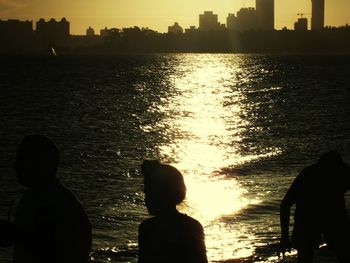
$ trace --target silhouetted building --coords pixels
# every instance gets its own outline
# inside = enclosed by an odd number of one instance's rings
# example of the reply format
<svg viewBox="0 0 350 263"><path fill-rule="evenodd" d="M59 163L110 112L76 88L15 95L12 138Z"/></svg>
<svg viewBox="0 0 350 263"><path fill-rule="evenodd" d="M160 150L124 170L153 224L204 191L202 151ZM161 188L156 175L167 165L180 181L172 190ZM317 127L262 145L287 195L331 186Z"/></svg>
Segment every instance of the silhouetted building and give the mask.
<svg viewBox="0 0 350 263"><path fill-rule="evenodd" d="M108 37L110 33L108 28L106 26L105 28L100 30L100 35L102 38L107 37Z"/></svg>
<svg viewBox="0 0 350 263"><path fill-rule="evenodd" d="M114 38L120 35L123 31L119 30L121 29L116 28L112 28L108 29L106 26L105 28L100 30L100 37L103 38ZM122 29L125 30L130 30L128 29ZM136 26L135 28L137 28Z"/></svg>
<svg viewBox="0 0 350 263"><path fill-rule="evenodd" d="M93 28L91 27L89 27L86 31L86 35L89 36L95 36L95 32Z"/></svg>
<svg viewBox="0 0 350 263"><path fill-rule="evenodd" d="M238 27L239 31L245 31L254 30L258 28L258 24L257 13L255 9L253 8L241 8L237 13L237 17Z"/></svg>
<svg viewBox="0 0 350 263"><path fill-rule="evenodd" d="M18 41L23 41L27 38L32 36L33 34L33 22L31 21L10 20L5 21L0 20L0 36L2 40L2 41L7 39L9 38L14 39L18 39Z"/></svg>
<svg viewBox="0 0 350 263"><path fill-rule="evenodd" d="M220 25L218 21L218 15L213 13L212 11L205 11L204 14L200 14L199 17L199 30L202 31L215 31L219 29L220 27Z"/></svg>
<svg viewBox="0 0 350 263"><path fill-rule="evenodd" d="M194 33L198 31L198 29L194 26L190 26L189 28L185 29L185 33L188 34Z"/></svg>
<svg viewBox="0 0 350 263"><path fill-rule="evenodd" d="M258 28L264 30L274 30L274 0L256 0L256 10L258 22Z"/></svg>
<svg viewBox="0 0 350 263"><path fill-rule="evenodd" d="M297 31L307 31L308 27L308 23L307 18L299 18L297 22L295 22L294 26L294 30Z"/></svg>
<svg viewBox="0 0 350 263"><path fill-rule="evenodd" d="M227 18L227 29L230 31L236 31L243 32L247 31L256 30L258 29L258 21L257 14L255 9L251 7L247 8L241 8L237 13L237 17L233 14L229 14Z"/></svg>
<svg viewBox="0 0 350 263"><path fill-rule="evenodd" d="M219 23L219 30L224 31L227 29L227 28L225 23L220 24L222 23Z"/></svg>
<svg viewBox="0 0 350 263"><path fill-rule="evenodd" d="M231 31L237 30L237 18L235 14L229 13L227 18L226 21L226 25L228 30Z"/></svg>
<svg viewBox="0 0 350 263"><path fill-rule="evenodd" d="M325 4L325 0L311 0L312 2L312 14L311 29L314 30L323 30L324 28L324 22Z"/></svg>
<svg viewBox="0 0 350 263"><path fill-rule="evenodd" d="M275 26L275 0L256 0L256 11L258 22L258 28L264 30L274 30Z"/></svg>
<svg viewBox="0 0 350 263"><path fill-rule="evenodd" d="M251 7L247 8L242 8L238 11L236 16L233 14L229 14L227 18L227 29L230 31L238 31L242 32L254 30L258 30L273 31L274 29L274 0L256 0L256 9Z"/></svg>
<svg viewBox="0 0 350 263"><path fill-rule="evenodd" d="M48 20L47 23L44 19L40 19L36 24L36 32L39 37L43 40L45 40L51 42L60 41L68 39L70 35L70 23L64 18L62 18L59 22L52 18L49 22Z"/></svg>
<svg viewBox="0 0 350 263"><path fill-rule="evenodd" d="M74 35L70 36L69 41L67 41L67 46L78 51L80 51L84 49L88 49L93 47L97 45L100 45L104 43L102 38L98 35L94 34L96 35Z"/></svg>
<svg viewBox="0 0 350 263"><path fill-rule="evenodd" d="M28 52L33 45L34 37L33 25L32 21L25 21L13 20L1 21L0 19L0 53L10 53L12 52L17 53Z"/></svg>
<svg viewBox="0 0 350 263"><path fill-rule="evenodd" d="M183 29L176 21L173 26L169 26L168 29L168 33L172 33L176 34L183 33Z"/></svg>

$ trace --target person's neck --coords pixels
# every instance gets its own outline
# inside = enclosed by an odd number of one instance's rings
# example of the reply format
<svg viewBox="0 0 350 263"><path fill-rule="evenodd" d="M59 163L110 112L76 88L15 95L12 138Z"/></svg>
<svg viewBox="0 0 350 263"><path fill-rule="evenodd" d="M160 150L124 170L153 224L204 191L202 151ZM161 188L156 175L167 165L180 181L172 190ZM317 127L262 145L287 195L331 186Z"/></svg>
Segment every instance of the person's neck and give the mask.
<svg viewBox="0 0 350 263"><path fill-rule="evenodd" d="M161 210L158 214L157 216L167 216L177 214L179 213L177 209L175 208L177 207L169 207L171 208L166 208Z"/></svg>
<svg viewBox="0 0 350 263"><path fill-rule="evenodd" d="M29 188L33 191L38 192L43 192L52 187L53 186L54 186L60 181L57 178L53 177L54 178L50 178L42 182L37 183L31 187Z"/></svg>

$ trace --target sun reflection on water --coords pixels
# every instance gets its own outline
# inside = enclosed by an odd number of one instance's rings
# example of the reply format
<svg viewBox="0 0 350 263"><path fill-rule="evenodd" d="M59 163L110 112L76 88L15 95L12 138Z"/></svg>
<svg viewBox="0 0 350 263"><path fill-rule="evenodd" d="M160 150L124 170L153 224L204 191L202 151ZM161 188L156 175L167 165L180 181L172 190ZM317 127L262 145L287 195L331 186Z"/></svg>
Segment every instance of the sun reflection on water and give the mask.
<svg viewBox="0 0 350 263"><path fill-rule="evenodd" d="M242 156L239 151L239 145L247 122L240 117L243 111L242 104L242 95L239 90L235 88L235 75L241 71L239 65L232 67L233 61L227 61L227 57L219 56L197 55L192 57L188 55L179 58L178 68L174 71L170 81L174 84L175 95L170 97L166 105L157 109L166 113L166 117L158 125L171 128L166 131L173 140L170 144L161 146L160 151L163 155L173 160L173 164L183 172L188 190L186 200L179 208L183 212L188 214L199 220L205 229L208 258L218 260L250 256L253 252L249 242L255 239L254 234L244 228L234 229L228 224L219 219L226 215L233 215L249 205L259 203L259 198L247 198L247 190L242 187L237 179L232 176L218 172L223 168L230 167L278 153L278 151L270 150L263 154L249 155Z"/></svg>

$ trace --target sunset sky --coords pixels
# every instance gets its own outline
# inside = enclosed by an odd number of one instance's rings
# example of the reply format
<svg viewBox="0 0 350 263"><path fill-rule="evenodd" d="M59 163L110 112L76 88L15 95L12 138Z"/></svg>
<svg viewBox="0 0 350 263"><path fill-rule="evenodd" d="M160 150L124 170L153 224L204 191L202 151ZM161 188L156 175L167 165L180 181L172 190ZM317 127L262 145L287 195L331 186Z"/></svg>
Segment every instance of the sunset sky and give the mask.
<svg viewBox="0 0 350 263"><path fill-rule="evenodd" d="M164 0L149 0L147 1L137 0L31 0L0 0L0 19L4 20L13 18L36 21L40 18L48 19L52 17L58 19L65 17L71 22L71 34L84 34L87 27L92 26L97 33L105 26L109 28L114 27L120 28L133 26L146 27L162 32L166 32L168 26L177 21L182 27L186 28L192 25L198 26L198 15L204 11L212 11L219 15L219 21L225 24L228 13L235 13L242 7L255 7L255 0L178 0L174 1ZM306 17L311 18L311 0L275 0L275 28L280 29L285 26L292 28L294 23L298 18L297 13L304 13ZM350 0L326 0L326 5L325 24L337 26L350 23Z"/></svg>

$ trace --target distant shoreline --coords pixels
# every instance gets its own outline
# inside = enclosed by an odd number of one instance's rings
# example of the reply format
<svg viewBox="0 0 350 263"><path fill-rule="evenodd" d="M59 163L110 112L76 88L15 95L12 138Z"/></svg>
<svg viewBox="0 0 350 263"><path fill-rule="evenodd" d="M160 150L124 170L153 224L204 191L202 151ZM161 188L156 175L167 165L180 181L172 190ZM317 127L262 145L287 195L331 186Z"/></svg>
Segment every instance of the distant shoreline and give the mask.
<svg viewBox="0 0 350 263"><path fill-rule="evenodd" d="M124 56L133 55L137 56L150 55L173 55L180 54L178 55L195 54L214 54L221 55L219 54L228 55L245 55L268 56L350 56L350 51L344 52L337 52L320 52L316 53L300 52L269 52L271 53L264 52L107 52L105 53L101 52L97 53L85 52L63 52L58 54L57 57L61 58L69 56ZM0 53L0 57L31 57L29 56L38 57L49 57L56 58L53 55L45 52L39 52L5 53Z"/></svg>
<svg viewBox="0 0 350 263"><path fill-rule="evenodd" d="M68 54L128 54L147 53L151 54L158 53L204 53L265 54L350 54L350 27L327 29L320 31L293 31L289 30L271 31L260 31L232 32L225 30L221 31L203 32L198 31L190 33L174 34L170 33L162 34L147 29L140 29L136 27L123 31L118 31L107 36L71 36L60 39L41 38L34 35L23 41L17 39L5 38L0 44L0 54L53 54L53 47L57 55Z"/></svg>

